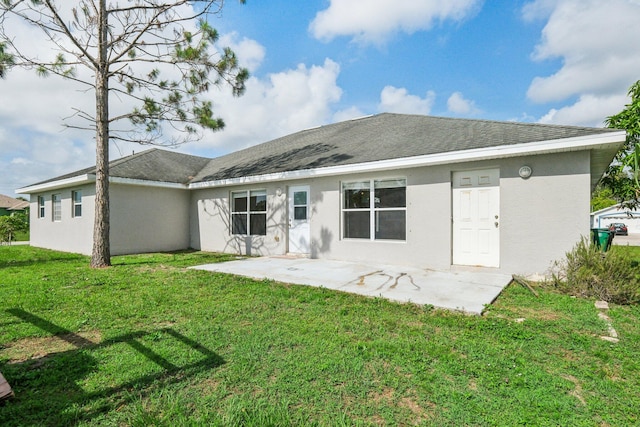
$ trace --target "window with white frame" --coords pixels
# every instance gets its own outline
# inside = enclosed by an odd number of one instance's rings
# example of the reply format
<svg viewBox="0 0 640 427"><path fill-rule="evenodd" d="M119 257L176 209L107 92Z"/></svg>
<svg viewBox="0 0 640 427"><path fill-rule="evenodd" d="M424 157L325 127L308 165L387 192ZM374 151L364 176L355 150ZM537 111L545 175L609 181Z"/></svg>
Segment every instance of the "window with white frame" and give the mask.
<svg viewBox="0 0 640 427"><path fill-rule="evenodd" d="M77 191L72 191L72 213L73 217L81 217L82 215L82 194L81 190L75 190Z"/></svg>
<svg viewBox="0 0 640 427"><path fill-rule="evenodd" d="M352 239L387 240L406 240L406 178L396 179L367 180L342 183L343 203L342 207L343 229L343 238Z"/></svg>
<svg viewBox="0 0 640 427"><path fill-rule="evenodd" d="M61 195L59 194L56 194L52 195L52 217L53 221L61 221L61 217L62 217L61 213L62 209L61 202Z"/></svg>
<svg viewBox="0 0 640 427"><path fill-rule="evenodd" d="M45 216L45 199L43 196L39 196L37 197L38 207L38 218L44 218Z"/></svg>
<svg viewBox="0 0 640 427"><path fill-rule="evenodd" d="M266 235L266 213L267 207L266 198L266 190L255 190L251 191L231 192L231 233L235 235Z"/></svg>

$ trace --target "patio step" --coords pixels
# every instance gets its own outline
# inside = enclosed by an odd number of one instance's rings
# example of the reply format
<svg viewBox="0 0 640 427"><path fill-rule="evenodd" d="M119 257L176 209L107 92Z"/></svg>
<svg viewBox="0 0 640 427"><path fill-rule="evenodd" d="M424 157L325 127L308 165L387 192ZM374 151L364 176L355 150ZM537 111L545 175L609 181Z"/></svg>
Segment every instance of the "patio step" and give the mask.
<svg viewBox="0 0 640 427"><path fill-rule="evenodd" d="M284 255L279 255L271 256L275 258L290 259L310 259L310 255L309 254L295 253L288 252Z"/></svg>

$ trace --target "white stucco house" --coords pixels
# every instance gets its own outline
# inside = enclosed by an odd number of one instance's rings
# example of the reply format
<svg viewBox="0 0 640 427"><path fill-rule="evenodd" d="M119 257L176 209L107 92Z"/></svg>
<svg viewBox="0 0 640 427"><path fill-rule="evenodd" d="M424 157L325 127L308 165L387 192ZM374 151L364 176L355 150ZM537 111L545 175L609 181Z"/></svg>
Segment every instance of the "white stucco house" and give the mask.
<svg viewBox="0 0 640 427"><path fill-rule="evenodd" d="M629 234L640 234L640 212L622 208L620 204L617 204L591 213L591 224L592 228L608 228L611 223L624 223L627 227Z"/></svg>
<svg viewBox="0 0 640 427"><path fill-rule="evenodd" d="M386 113L305 130L211 160L155 148L110 162L111 242L113 254L194 249L256 255L298 254L309 257L407 265L445 270L461 266L481 266L511 273L543 273L582 237L589 235L590 193L626 137L623 130L460 119ZM88 168L16 190L31 197L31 245L86 254L91 252L96 169Z"/></svg>

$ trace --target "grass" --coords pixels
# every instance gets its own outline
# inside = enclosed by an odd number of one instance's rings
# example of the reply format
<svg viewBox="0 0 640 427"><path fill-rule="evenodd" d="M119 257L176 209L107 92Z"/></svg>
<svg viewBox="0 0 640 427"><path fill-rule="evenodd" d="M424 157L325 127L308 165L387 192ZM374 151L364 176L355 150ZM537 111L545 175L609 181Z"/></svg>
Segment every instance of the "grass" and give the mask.
<svg viewBox="0 0 640 427"><path fill-rule="evenodd" d="M617 251L622 251L626 253L628 255L634 260L640 262L640 246L628 246L616 245L612 245L610 250Z"/></svg>
<svg viewBox="0 0 640 427"><path fill-rule="evenodd" d="M17 396L0 407L0 425L218 425L223 426L356 425L522 425L551 426L636 425L640 424L640 307L614 306L607 312L621 339L616 345L599 338L608 332L592 302L537 289L540 297L517 285L510 285L482 318L326 290L185 269L190 265L227 260L227 255L192 252L114 257L111 269L92 270L83 256L36 249L25 246L0 247L0 370L11 384Z"/></svg>
<svg viewBox="0 0 640 427"><path fill-rule="evenodd" d="M15 241L29 241L30 237L30 232L28 231L24 232L21 232L17 233L15 237Z"/></svg>

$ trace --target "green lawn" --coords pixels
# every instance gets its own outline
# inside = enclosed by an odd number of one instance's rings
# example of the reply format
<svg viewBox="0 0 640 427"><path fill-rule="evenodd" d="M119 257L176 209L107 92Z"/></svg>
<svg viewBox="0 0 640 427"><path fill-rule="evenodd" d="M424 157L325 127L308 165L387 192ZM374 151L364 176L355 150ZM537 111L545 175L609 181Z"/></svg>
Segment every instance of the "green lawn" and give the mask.
<svg viewBox="0 0 640 427"><path fill-rule="evenodd" d="M29 241L30 235L29 231L25 231L27 232L21 232L17 233L15 237L15 241Z"/></svg>
<svg viewBox="0 0 640 427"><path fill-rule="evenodd" d="M619 251L623 251L630 255L632 259L636 260L636 261L640 262L640 246L628 246L616 245L612 245L610 250Z"/></svg>
<svg viewBox="0 0 640 427"><path fill-rule="evenodd" d="M482 318L326 290L189 270L185 266L224 260L229 256L196 252L114 257L112 269L91 270L85 257L20 246L0 246L0 369L17 395L0 407L0 426L115 425L204 425L236 426L301 425L476 425L623 426L640 424L640 307L612 307L608 314L621 339L617 345L601 339L608 331L592 301L572 298L538 289L539 297L519 285L510 285Z"/></svg>

